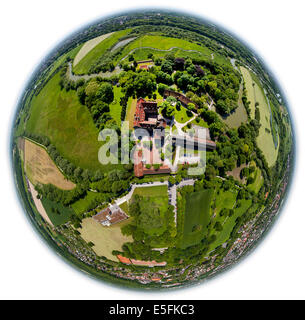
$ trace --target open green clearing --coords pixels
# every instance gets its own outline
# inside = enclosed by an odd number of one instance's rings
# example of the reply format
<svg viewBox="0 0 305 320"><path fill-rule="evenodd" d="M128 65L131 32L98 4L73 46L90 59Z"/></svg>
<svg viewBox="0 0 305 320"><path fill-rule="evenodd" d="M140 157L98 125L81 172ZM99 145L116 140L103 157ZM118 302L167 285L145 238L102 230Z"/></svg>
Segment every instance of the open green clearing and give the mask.
<svg viewBox="0 0 305 320"><path fill-rule="evenodd" d="M94 244L93 249L98 256L103 256L110 260L119 262L118 261L117 257L112 254L113 250L121 251L124 243L133 241L132 237L128 236L124 236L121 232L121 228L122 224L126 224L125 221L116 224L106 228L92 218L85 218L82 222L82 228L77 230L81 233L81 237L87 242L91 242Z"/></svg>
<svg viewBox="0 0 305 320"><path fill-rule="evenodd" d="M234 208L234 214L230 217L218 217L215 223L218 221L222 224L223 228L223 230L219 232L218 232L214 230L214 235L215 233L217 237L215 241L209 247L210 251L214 250L215 248L224 243L229 239L231 231L232 231L235 225L235 222L236 218L241 216L248 210L251 205L252 201L243 199L241 200L240 201L240 207L238 208Z"/></svg>
<svg viewBox="0 0 305 320"><path fill-rule="evenodd" d="M239 92L238 105L238 107L234 110L235 111L228 116L229 117L223 118L223 120L230 128L238 128L242 123L246 123L248 119L247 113L242 101L243 85L241 84Z"/></svg>
<svg viewBox="0 0 305 320"><path fill-rule="evenodd" d="M204 237L206 233L206 227L209 222L210 216L210 205L213 195L213 189L208 189L188 194L186 197L186 201L184 219L183 237L180 246L184 248L194 245L200 242Z"/></svg>
<svg viewBox="0 0 305 320"><path fill-rule="evenodd" d="M167 186L165 185L160 185L162 186L143 187L138 187L134 190L133 195L133 196L137 194L138 195L145 197L167 197Z"/></svg>
<svg viewBox="0 0 305 320"><path fill-rule="evenodd" d="M180 123L184 123L191 119L193 116L194 115L188 116L187 111L187 109L182 106L181 105L180 110L177 110L176 108L174 115L176 121Z"/></svg>
<svg viewBox="0 0 305 320"><path fill-rule="evenodd" d="M122 125L121 124L121 112L122 108L120 104L120 98L124 96L124 95L122 92L120 87L114 86L113 88L114 98L113 102L109 105L110 109L110 113L113 119L117 122L118 126Z"/></svg>
<svg viewBox="0 0 305 320"><path fill-rule="evenodd" d="M57 226L65 223L70 220L70 218L74 213L73 209L68 207L66 207L61 204L57 202L54 202L48 199L44 198L41 199L43 205L50 219L54 226Z"/></svg>
<svg viewBox="0 0 305 320"><path fill-rule="evenodd" d="M89 71L91 66L95 65L99 60L105 52L118 42L120 38L127 35L131 30L132 29L127 29L125 30L117 31L109 37L105 39L102 41L86 54L77 64L73 69L74 74L87 74Z"/></svg>
<svg viewBox="0 0 305 320"><path fill-rule="evenodd" d="M251 165L256 167L255 171L249 176L254 178L254 182L253 183L248 185L249 190L254 192L257 193L258 193L263 184L264 180L262 176L260 168L257 167L253 161L251 164Z"/></svg>
<svg viewBox="0 0 305 320"><path fill-rule="evenodd" d="M216 215L218 215L221 210L221 209L225 208L228 209L232 209L235 203L237 195L237 191L235 190L229 191L225 191L221 189L220 188L219 192L216 197Z"/></svg>
<svg viewBox="0 0 305 320"><path fill-rule="evenodd" d="M78 200L72 204L72 208L73 208L76 214L80 214L86 211L91 202L94 201L98 194L99 193L95 192L87 191L87 192L86 196Z"/></svg>
<svg viewBox="0 0 305 320"><path fill-rule="evenodd" d="M109 166L102 166L98 161L98 151L102 143L98 141L98 131L94 124L91 116L87 108L80 104L76 92L71 90L68 92L61 90L59 85L60 75L57 73L46 85L37 96L33 98L29 120L26 125L26 130L32 133L44 135L48 137L63 157L69 160L76 165L85 168L95 170L99 169L103 170L107 170Z"/></svg>
<svg viewBox="0 0 305 320"><path fill-rule="evenodd" d="M274 142L272 134L272 129L270 125L270 119L271 115L266 97L260 82L258 78L248 70L241 66L241 71L244 78L247 92L247 97L250 102L251 118L255 118L255 103L258 102L260 106L258 106L260 113L260 122L261 126L259 130L259 135L257 138L257 142L258 146L263 152L265 156L269 166L273 166L276 161L277 157L278 149L275 148Z"/></svg>

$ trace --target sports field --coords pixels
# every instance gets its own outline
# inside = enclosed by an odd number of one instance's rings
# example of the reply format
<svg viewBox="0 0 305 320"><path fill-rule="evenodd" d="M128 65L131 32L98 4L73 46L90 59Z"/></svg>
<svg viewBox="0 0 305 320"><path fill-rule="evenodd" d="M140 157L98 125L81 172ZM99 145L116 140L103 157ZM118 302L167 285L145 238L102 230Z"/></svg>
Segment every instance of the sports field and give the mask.
<svg viewBox="0 0 305 320"><path fill-rule="evenodd" d="M28 120L26 126L26 130L30 132L44 135L48 137L55 146L61 155L73 163L77 166L94 170L100 169L107 170L108 166L101 166L98 160L98 151L102 143L98 141L98 131L94 124L91 116L87 108L80 104L76 92L71 90L68 92L61 90L59 85L60 75L56 74L46 85L37 96L33 98Z"/></svg>
<svg viewBox="0 0 305 320"><path fill-rule="evenodd" d="M73 72L76 74L87 74L89 71L91 66L97 63L99 60L103 55L109 49L118 42L120 38L128 34L131 30L132 29L128 29L124 30L118 31L112 34L111 35L100 42L85 55L73 68Z"/></svg>
<svg viewBox="0 0 305 320"><path fill-rule="evenodd" d="M192 193L187 195L186 200L185 210L184 217L184 225L182 242L180 245L182 248L186 248L190 246L194 245L200 242L204 236L207 230L205 230L210 218L210 206L213 195L213 189L208 189Z"/></svg>
<svg viewBox="0 0 305 320"><path fill-rule="evenodd" d="M117 257L112 254L112 251L115 250L122 251L122 245L126 242L133 242L132 236L125 236L121 233L121 229L122 224L126 224L126 222L119 223L109 227L104 227L98 222L91 218L85 218L82 222L82 228L77 230L81 233L81 237L87 242L91 242L94 243L93 249L98 256L103 256L110 260L118 261Z"/></svg>
<svg viewBox="0 0 305 320"><path fill-rule="evenodd" d="M65 178L64 176L52 160L44 148L32 142L25 138L24 141L25 165L25 170L28 177L33 184L41 183L44 184L52 184L57 187L64 190L70 190L74 188L75 184Z"/></svg>

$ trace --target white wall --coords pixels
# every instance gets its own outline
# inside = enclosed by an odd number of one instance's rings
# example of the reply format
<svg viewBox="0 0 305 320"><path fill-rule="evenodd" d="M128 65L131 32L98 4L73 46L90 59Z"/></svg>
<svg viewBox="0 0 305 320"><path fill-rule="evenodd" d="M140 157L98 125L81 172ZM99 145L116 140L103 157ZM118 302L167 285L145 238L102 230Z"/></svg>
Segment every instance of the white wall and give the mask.
<svg viewBox="0 0 305 320"><path fill-rule="evenodd" d="M304 44L303 31L305 27L304 16L304 5L302 1L258 0L254 1L230 0L198 1L192 0L144 1L151 7L164 7L183 10L203 16L222 25L248 42L264 59L277 76L289 99L296 126L298 138L298 164L292 190L282 215L269 235L250 257L228 272L205 284L188 289L155 294L144 292L138 292L115 288L93 280L68 266L44 244L28 222L18 202L12 181L8 155L8 137L16 100L29 76L41 58L63 38L76 29L96 18L123 9L143 7L143 1L135 0L100 1L58 0L46 1L32 0L22 1L12 0L2 3L0 14L1 41L0 60L1 114L0 118L1 176L0 188L1 202L0 247L0 298L49 298L63 299L67 298L118 299L145 299L156 298L165 299L262 298L305 298L304 289L305 281L304 272L305 268L304 241L305 215L303 202L304 178L304 168L300 165L304 160L304 149L302 145L305 137L303 127L305 117L304 94Z"/></svg>

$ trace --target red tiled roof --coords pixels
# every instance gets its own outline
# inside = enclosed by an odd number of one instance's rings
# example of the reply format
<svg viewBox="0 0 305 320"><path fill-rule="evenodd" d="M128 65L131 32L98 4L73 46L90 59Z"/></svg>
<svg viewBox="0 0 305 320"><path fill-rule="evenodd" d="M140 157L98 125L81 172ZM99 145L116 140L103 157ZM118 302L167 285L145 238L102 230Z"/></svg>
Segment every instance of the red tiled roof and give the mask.
<svg viewBox="0 0 305 320"><path fill-rule="evenodd" d="M131 264L131 260L130 259L120 255L117 255L117 259L118 258L120 262L127 264Z"/></svg>

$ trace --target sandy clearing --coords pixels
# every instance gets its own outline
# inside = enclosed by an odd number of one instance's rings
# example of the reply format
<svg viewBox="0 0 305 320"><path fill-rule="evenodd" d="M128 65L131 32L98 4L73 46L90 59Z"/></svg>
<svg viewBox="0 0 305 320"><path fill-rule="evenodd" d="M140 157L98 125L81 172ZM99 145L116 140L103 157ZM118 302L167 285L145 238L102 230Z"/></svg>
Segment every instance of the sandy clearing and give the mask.
<svg viewBox="0 0 305 320"><path fill-rule="evenodd" d="M74 188L75 184L68 180L63 175L49 156L47 152L44 148L39 146L25 138L24 147L25 170L28 177L32 183L52 184L61 189L66 190L70 190Z"/></svg>
<svg viewBox="0 0 305 320"><path fill-rule="evenodd" d="M77 65L77 64L81 59L85 57L86 54L90 51L97 45L102 41L109 37L109 36L113 34L113 32L106 34L97 37L90 40L85 43L84 44L74 59L73 64L73 66Z"/></svg>
<svg viewBox="0 0 305 320"><path fill-rule="evenodd" d="M51 225L52 227L53 225L46 212L44 208L40 199L37 199L38 192L35 189L32 183L28 180L29 185L33 200L38 211L45 221Z"/></svg>

